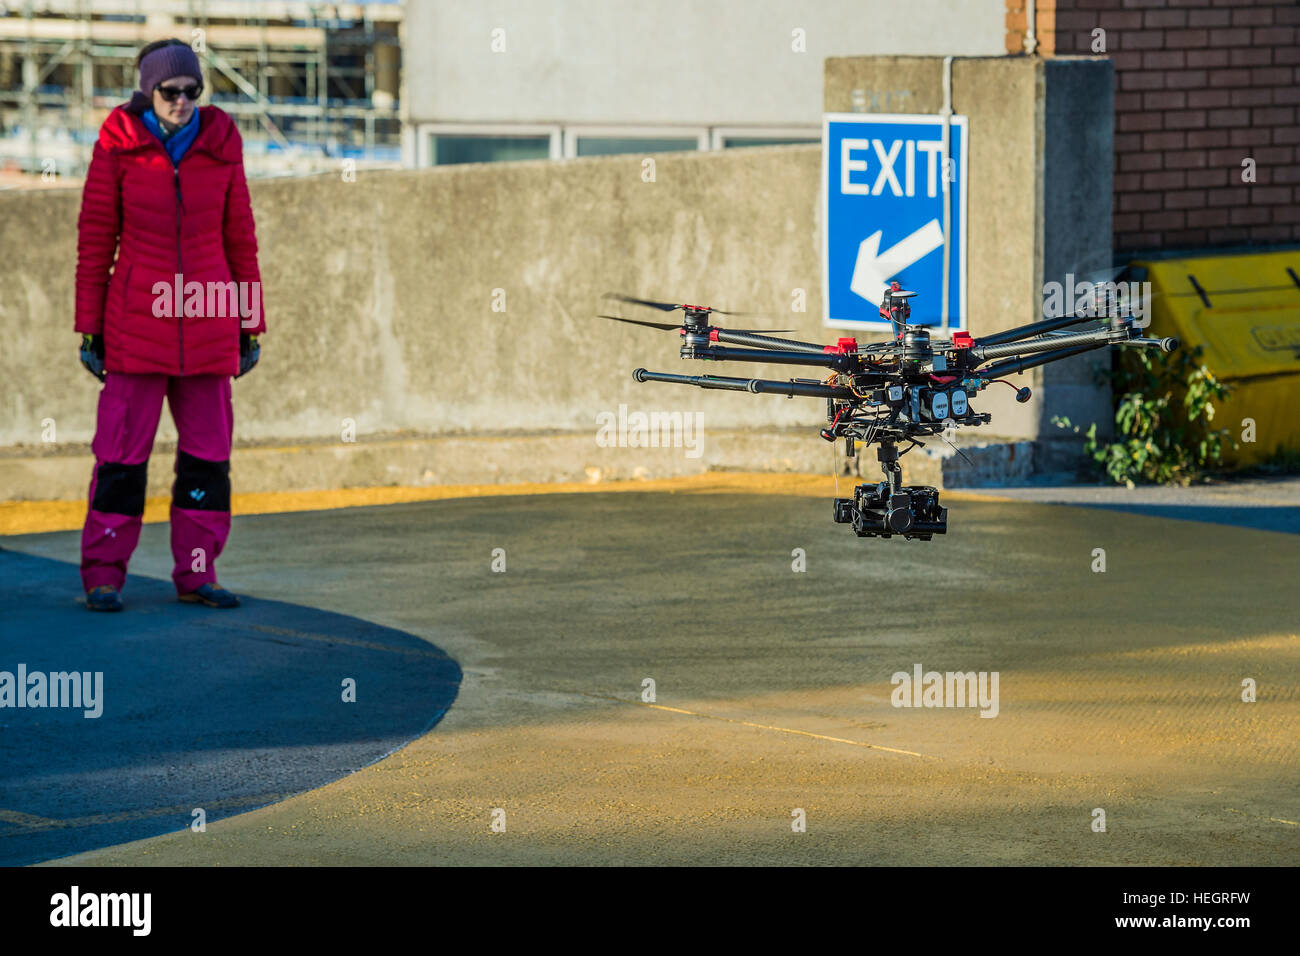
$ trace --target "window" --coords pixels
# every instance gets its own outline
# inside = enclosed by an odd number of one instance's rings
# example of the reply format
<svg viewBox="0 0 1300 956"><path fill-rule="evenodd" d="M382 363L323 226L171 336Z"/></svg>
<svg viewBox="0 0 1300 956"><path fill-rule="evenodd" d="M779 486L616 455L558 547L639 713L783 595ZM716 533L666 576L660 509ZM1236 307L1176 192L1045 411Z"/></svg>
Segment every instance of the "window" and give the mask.
<svg viewBox="0 0 1300 956"><path fill-rule="evenodd" d="M620 155L643 155L666 152L701 151L746 147L820 143L820 133L815 127L696 127L644 125L577 125L564 127L539 124L507 124L419 123L411 141L416 151L415 164L421 166Z"/></svg>
<svg viewBox="0 0 1300 956"><path fill-rule="evenodd" d="M729 136L721 138L723 148L801 144L816 143L820 141L815 138L777 138L755 137L740 137Z"/></svg>
<svg viewBox="0 0 1300 956"><path fill-rule="evenodd" d="M576 156L590 156L624 154L643 154L676 151L695 151L699 149L698 138L654 138L581 136L577 138Z"/></svg>
<svg viewBox="0 0 1300 956"><path fill-rule="evenodd" d="M433 165L442 165L538 159L550 158L550 136L509 136L432 134L430 138L430 155Z"/></svg>
<svg viewBox="0 0 1300 956"><path fill-rule="evenodd" d="M560 158L560 127L535 124L492 124L422 123L413 125L413 134L410 141L415 150L414 165L418 167L426 166Z"/></svg>
<svg viewBox="0 0 1300 956"><path fill-rule="evenodd" d="M563 155L567 158L610 155L633 155L666 152L707 150L709 146L708 130L700 128L661 126L587 126L577 125L564 128Z"/></svg>
<svg viewBox="0 0 1300 956"><path fill-rule="evenodd" d="M822 142L820 130L815 127L716 127L711 132L711 148L715 150L746 147L804 144L814 144Z"/></svg>

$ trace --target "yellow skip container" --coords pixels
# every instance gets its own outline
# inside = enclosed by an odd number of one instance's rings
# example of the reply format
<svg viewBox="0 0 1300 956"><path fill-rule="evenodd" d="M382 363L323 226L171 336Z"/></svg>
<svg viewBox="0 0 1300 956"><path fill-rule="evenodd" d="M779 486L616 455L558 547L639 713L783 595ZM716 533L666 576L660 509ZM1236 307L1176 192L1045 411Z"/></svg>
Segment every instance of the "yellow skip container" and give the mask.
<svg viewBox="0 0 1300 956"><path fill-rule="evenodd" d="M1224 451L1224 464L1233 468L1263 463L1283 449L1300 450L1300 250L1256 254L1133 262L1132 278L1151 282L1151 324L1146 336L1177 336L1185 349L1203 348L1200 360L1233 391L1216 409L1213 427L1227 427L1239 448Z"/></svg>

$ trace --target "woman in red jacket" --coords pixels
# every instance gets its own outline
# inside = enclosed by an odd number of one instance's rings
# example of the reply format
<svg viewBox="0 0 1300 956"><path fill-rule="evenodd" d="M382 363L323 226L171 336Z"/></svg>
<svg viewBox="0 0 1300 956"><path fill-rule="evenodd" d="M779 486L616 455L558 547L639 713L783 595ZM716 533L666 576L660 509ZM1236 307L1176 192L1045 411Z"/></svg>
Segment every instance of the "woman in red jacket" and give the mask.
<svg viewBox="0 0 1300 956"><path fill-rule="evenodd" d="M179 435L170 517L175 586L180 600L224 608L238 606L238 598L217 585L214 567L230 529L231 377L246 373L259 359L257 335L265 330L254 224L243 165L241 137L229 116L214 106L195 108L204 81L197 56L185 43L175 39L148 44L137 58L141 86L129 103L114 109L102 125L87 176L80 215L76 285L76 331L83 334L82 361L103 382L92 449L96 459L82 539L81 576L90 610L120 610L127 565L139 538L146 491L146 470L165 395Z"/></svg>

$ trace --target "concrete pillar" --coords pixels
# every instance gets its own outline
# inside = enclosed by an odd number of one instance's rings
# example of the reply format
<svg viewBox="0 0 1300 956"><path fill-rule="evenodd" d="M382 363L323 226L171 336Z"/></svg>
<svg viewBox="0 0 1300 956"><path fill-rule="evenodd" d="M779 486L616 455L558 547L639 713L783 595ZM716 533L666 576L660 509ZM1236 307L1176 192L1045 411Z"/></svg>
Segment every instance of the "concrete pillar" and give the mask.
<svg viewBox="0 0 1300 956"><path fill-rule="evenodd" d="M1110 60L1090 57L955 58L952 65L952 110L969 121L967 327L975 337L1036 320L1042 316L1044 284L1109 268L1112 260L1111 229L1114 77ZM965 433L973 442L995 437L1037 440L1036 470L1056 470L1077 460L1079 440L1050 424L1053 415L1066 415L1074 422L1110 424L1109 391L1093 383L1093 369L1110 361L1104 351L1034 369L1012 380L1030 386L1035 396L1027 405L1016 404L1011 388L991 388L980 394L976 408L993 413L992 425ZM824 77L825 112L938 113L943 105L943 57L853 57L827 59Z"/></svg>
<svg viewBox="0 0 1300 956"><path fill-rule="evenodd" d="M93 147L98 125L92 125L94 118L94 97L95 65L93 55L86 49L79 60L79 77L81 88L78 116L77 120L81 131L80 154L81 170L87 170L93 153Z"/></svg>

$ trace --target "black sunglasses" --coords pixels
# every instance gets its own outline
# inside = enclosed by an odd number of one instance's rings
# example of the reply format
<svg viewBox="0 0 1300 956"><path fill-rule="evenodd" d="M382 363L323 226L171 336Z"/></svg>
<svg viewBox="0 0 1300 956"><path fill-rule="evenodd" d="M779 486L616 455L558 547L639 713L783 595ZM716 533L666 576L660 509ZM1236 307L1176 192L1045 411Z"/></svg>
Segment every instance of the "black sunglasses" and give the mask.
<svg viewBox="0 0 1300 956"><path fill-rule="evenodd" d="M186 96L189 101L195 102L201 94L204 87L200 84L183 87L170 87L158 85L155 88L163 97L166 102L175 102L182 93Z"/></svg>

